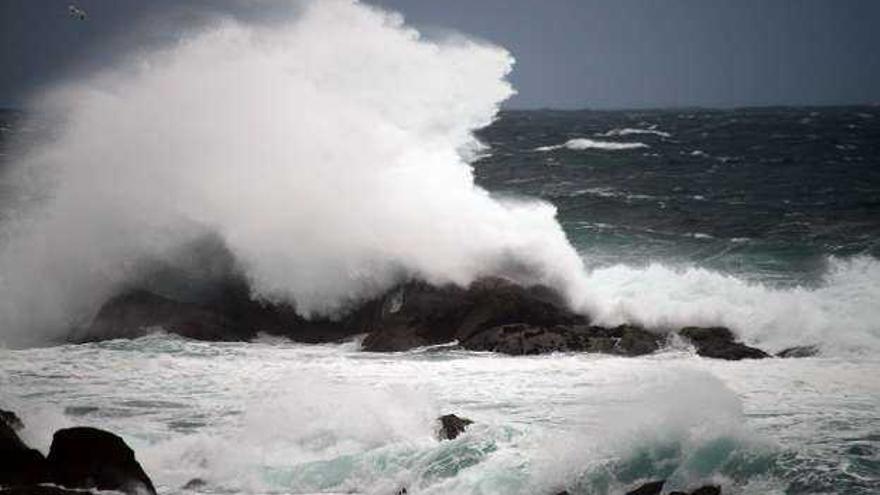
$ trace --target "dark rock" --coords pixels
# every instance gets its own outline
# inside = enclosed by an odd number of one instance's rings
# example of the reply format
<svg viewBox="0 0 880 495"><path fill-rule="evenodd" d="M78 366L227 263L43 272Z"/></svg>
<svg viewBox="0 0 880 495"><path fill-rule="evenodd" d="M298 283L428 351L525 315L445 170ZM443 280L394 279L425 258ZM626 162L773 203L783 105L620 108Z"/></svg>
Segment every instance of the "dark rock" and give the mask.
<svg viewBox="0 0 880 495"><path fill-rule="evenodd" d="M550 327L536 327L525 324L508 324L478 332L460 343L464 348L479 351L491 351L514 355L535 354L554 352L596 352L632 356L652 353L660 348L660 337L639 327L624 325L612 328L582 325L569 326L561 325Z"/></svg>
<svg viewBox="0 0 880 495"><path fill-rule="evenodd" d="M144 335L152 329L160 327L169 332L195 339L212 341L229 340L244 340L256 334L236 327L235 322L226 316L199 305L172 300L143 290L134 290L119 295L106 302L100 309L89 327L75 332L71 335L70 340L76 342L82 342L118 338L136 338Z"/></svg>
<svg viewBox="0 0 880 495"><path fill-rule="evenodd" d="M721 495L721 490L720 486L707 485L699 488L691 492L690 495Z"/></svg>
<svg viewBox="0 0 880 495"><path fill-rule="evenodd" d="M558 325L586 324L587 319L568 310L561 297L553 290L542 286L524 287L500 278L484 278L475 282L465 289L453 285L438 287L421 282L412 282L399 287L375 301L364 305L352 321L359 333L369 333L363 344L363 349L369 351L401 351L420 346L439 344L456 340L465 341L478 332L508 324L525 324L535 327L552 327Z"/></svg>
<svg viewBox="0 0 880 495"><path fill-rule="evenodd" d="M729 329L722 327L685 327L677 333L693 344L698 355L706 357L729 360L754 359L766 358L770 356L762 350L744 345L735 341L732 333Z"/></svg>
<svg viewBox="0 0 880 495"><path fill-rule="evenodd" d="M55 483L64 487L119 491L130 494L156 494L154 486L137 461L133 452L119 436L102 430L86 427L76 427L57 431L54 435L47 461L51 479Z"/></svg>
<svg viewBox="0 0 880 495"><path fill-rule="evenodd" d="M818 355L819 351L818 346L812 345L806 346L799 346L788 348L777 353L776 356L782 358L797 358L812 357Z"/></svg>
<svg viewBox="0 0 880 495"><path fill-rule="evenodd" d="M14 486L36 484L47 481L46 462L44 457L39 451L30 448L23 443L16 432L21 426L21 422L15 414L4 410L4 418L0 423L0 486Z"/></svg>
<svg viewBox="0 0 880 495"><path fill-rule="evenodd" d="M338 341L353 335L343 323L326 320L309 321L298 315L293 306L263 302L252 299L246 285L236 280L230 280L225 285L225 290L215 289L212 299L200 303L182 302L143 290L128 291L107 301L100 309L89 327L74 331L68 339L74 342L82 342L121 338L137 338L157 328L192 339L211 341L242 341L251 339L261 332L273 335L284 336L296 341L312 343Z"/></svg>
<svg viewBox="0 0 880 495"><path fill-rule="evenodd" d="M438 434L439 440L450 440L454 439L466 430L467 426L473 423L473 421L469 419L459 417L453 414L447 414L438 418L441 426Z"/></svg>
<svg viewBox="0 0 880 495"><path fill-rule="evenodd" d="M29 485L27 486L23 486L9 487L0 489L0 495L98 495L93 491L66 489L52 485Z"/></svg>
<svg viewBox="0 0 880 495"><path fill-rule="evenodd" d="M570 327L558 326L549 328L537 327L521 323L516 323L490 328L472 335L461 343L464 348L477 351L490 351L513 355L528 355L570 350L568 343L571 331Z"/></svg>
<svg viewBox="0 0 880 495"><path fill-rule="evenodd" d="M0 409L0 423L4 424L13 430L18 431L22 429L24 425L20 418L13 412Z"/></svg>
<svg viewBox="0 0 880 495"><path fill-rule="evenodd" d="M669 492L669 495L721 495L721 488L718 486L710 485L706 485L690 492L691 493L680 491Z"/></svg>
<svg viewBox="0 0 880 495"><path fill-rule="evenodd" d="M626 493L626 495L660 495L666 480L659 480L646 483L633 490Z"/></svg>
<svg viewBox="0 0 880 495"><path fill-rule="evenodd" d="M207 482L200 478L194 478L189 480L186 484L182 486L182 489L187 490L196 490L201 489L207 486Z"/></svg>

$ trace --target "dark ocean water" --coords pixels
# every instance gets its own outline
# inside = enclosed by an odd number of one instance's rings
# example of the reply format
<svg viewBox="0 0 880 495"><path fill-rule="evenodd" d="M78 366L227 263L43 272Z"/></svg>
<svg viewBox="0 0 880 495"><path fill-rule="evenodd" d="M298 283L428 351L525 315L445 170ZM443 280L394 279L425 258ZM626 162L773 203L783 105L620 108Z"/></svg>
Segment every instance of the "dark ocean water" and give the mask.
<svg viewBox="0 0 880 495"><path fill-rule="evenodd" d="M831 256L846 258L861 255L880 257L880 107L771 108L720 110L594 111L508 111L480 134L492 153L474 164L478 182L497 194L523 195L542 198L556 205L565 231L590 264L598 267L617 263L640 264L655 261L671 264L692 264L748 278L783 285L818 283ZM645 146L631 149L535 149L558 146L580 137L603 143L640 143Z"/></svg>
<svg viewBox="0 0 880 495"><path fill-rule="evenodd" d="M689 489L711 481L733 494L874 494L880 484L880 401L877 300L880 247L880 107L613 112L506 111L479 135L488 147L474 165L477 182L497 196L538 197L555 205L566 233L592 270L588 285L612 307L627 303L649 321L685 321L705 314L721 316L742 338L773 351L795 344L821 344L818 358L727 361L703 359L682 348L634 359L582 354L508 357L437 348L390 355L359 352L356 344L313 346L285 342L219 343L189 341L160 333L135 340L0 351L0 402L27 418L26 440L46 452L54 429L75 424L93 425L119 433L131 444L162 494L193 493L179 488L195 475L208 481L204 493L394 493L405 484L414 494L547 494L563 488L575 494L616 495L652 479L669 479L668 489ZM0 112L0 164L9 161L11 143L46 138L38 122L25 122L20 113ZM453 442L433 441L433 417L455 411L478 421L472 431ZM18 198L0 182L0 222ZM832 277L828 269L839 260L860 260ZM708 269L696 277L673 268L697 266ZM641 269L655 262L662 270Z"/></svg>

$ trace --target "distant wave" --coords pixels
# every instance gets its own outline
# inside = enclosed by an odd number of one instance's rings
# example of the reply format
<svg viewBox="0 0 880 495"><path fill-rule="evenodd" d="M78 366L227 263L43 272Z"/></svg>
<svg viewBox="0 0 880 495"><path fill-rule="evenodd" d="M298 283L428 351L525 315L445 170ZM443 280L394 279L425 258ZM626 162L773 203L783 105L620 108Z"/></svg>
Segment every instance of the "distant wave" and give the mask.
<svg viewBox="0 0 880 495"><path fill-rule="evenodd" d="M643 148L648 148L648 145L640 142L617 142L601 141L584 138L575 138L558 145L538 147L534 151L550 151L563 148L574 150L598 149L603 150L625 150Z"/></svg>
<svg viewBox="0 0 880 495"><path fill-rule="evenodd" d="M634 135L654 135L666 138L670 138L671 134L667 132L657 130L652 128L648 129L628 128L624 128L622 129L613 129L603 133L596 134L596 136L605 137L612 137Z"/></svg>

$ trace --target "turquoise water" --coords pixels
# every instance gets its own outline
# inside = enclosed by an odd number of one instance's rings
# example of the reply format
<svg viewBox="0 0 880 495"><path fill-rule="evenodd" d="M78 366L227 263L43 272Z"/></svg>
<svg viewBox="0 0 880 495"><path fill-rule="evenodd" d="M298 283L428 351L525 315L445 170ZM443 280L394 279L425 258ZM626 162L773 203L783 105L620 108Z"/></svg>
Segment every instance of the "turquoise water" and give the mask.
<svg viewBox="0 0 880 495"><path fill-rule="evenodd" d="M275 341L246 344L192 342L160 334L136 340L1 352L0 388L4 405L19 411L28 425L23 437L45 452L54 429L75 424L96 425L119 433L130 443L162 493L178 493L189 478L200 477L209 483L199 491L214 493L393 493L403 485L412 493L536 494L565 488L576 494L614 494L645 480L668 477L670 490L707 482L722 483L726 493L875 493L880 479L880 382L880 361L870 357L727 362L698 358L684 348L642 358L577 355L515 357L468 353L444 346L399 354L358 353L357 344L308 346ZM450 411L477 421L466 434L453 441L439 442L434 437L437 416Z"/></svg>

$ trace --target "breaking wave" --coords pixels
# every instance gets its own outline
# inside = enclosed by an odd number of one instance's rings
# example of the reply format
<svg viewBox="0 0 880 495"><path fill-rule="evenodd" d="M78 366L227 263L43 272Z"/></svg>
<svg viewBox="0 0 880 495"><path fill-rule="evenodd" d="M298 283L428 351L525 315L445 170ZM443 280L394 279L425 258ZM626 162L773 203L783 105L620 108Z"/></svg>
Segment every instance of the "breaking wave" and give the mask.
<svg viewBox="0 0 880 495"><path fill-rule="evenodd" d="M613 137L633 135L655 135L664 138L670 138L672 134L652 128L647 129L633 128L624 128L622 129L613 129L606 132L597 134L597 136L604 137Z"/></svg>
<svg viewBox="0 0 880 495"><path fill-rule="evenodd" d="M292 301L303 315L335 315L411 276L433 283L466 284L483 275L503 275L523 283L544 283L561 289L573 307L605 323L633 321L657 328L692 324L726 324L749 340L771 346L817 343L840 349L878 348L880 265L872 258L833 261L824 287L776 289L699 268L676 269L657 264L639 268L620 265L588 271L557 221L552 204L534 200L496 198L476 185L469 161L487 151L472 134L494 120L499 104L514 92L505 79L514 61L506 50L462 37L429 40L405 25L401 16L347 0L308 2L296 18L269 26L255 26L227 20L195 33L178 44L134 57L129 64L60 86L41 98L41 110L61 124L40 144L24 152L2 178L18 198L0 232L0 342L15 346L46 342L89 318L106 297L141 278L150 263L181 256L181 249L208 234L219 237L250 282L256 298ZM647 147L644 143L597 141L581 138L537 150L572 149L622 150Z"/></svg>
<svg viewBox="0 0 880 495"><path fill-rule="evenodd" d="M639 142L619 142L599 141L586 138L573 138L562 144L535 148L535 151L550 151L564 148L572 150L584 150L588 149L611 150L624 150L644 148L649 146Z"/></svg>
<svg viewBox="0 0 880 495"><path fill-rule="evenodd" d="M25 153L5 178L27 201L16 206L15 222L4 225L0 250L0 323L6 344L45 339L90 316L107 296L139 275L144 260L167 258L180 246L208 233L217 234L233 253L259 298L294 301L304 315L335 313L412 275L434 283L465 283L493 272L520 280L566 287L583 264L555 219L555 207L538 201L495 199L476 185L468 161L482 149L472 132L492 122L500 103L514 92L505 78L514 60L506 50L459 36L431 41L404 25L402 17L351 0L309 1L296 18L270 26L254 26L228 20L193 34L175 46L137 56L128 64L79 81L70 82L41 97L40 109L61 125L46 142Z"/></svg>

